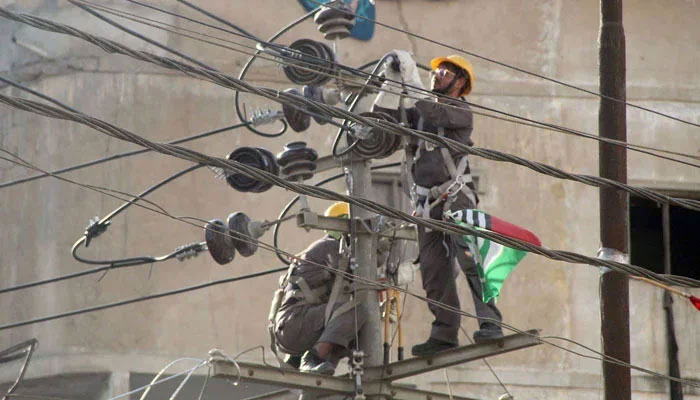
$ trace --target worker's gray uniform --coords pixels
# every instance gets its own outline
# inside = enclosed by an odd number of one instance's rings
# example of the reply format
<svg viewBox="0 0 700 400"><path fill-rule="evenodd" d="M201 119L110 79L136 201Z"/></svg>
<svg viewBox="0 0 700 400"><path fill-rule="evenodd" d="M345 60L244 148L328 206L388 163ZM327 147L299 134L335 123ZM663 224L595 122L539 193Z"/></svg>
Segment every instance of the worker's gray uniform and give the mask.
<svg viewBox="0 0 700 400"><path fill-rule="evenodd" d="M484 322L483 318L495 319L500 321L502 317L493 300L486 304L482 301L480 281L473 258L464 252L469 250L463 239L457 235L446 235L438 231L418 228L419 256L423 287L429 299L460 309L452 263L456 260L465 274L470 287L480 325ZM438 133L440 127L447 138L472 146L471 134L473 116L469 106L461 102L448 102L452 107L446 107L441 103L425 100L418 100L414 108L407 109L405 115L406 122L412 128L432 133ZM415 160L410 171L404 171L411 174L414 184L428 188L442 185L446 182L453 180L439 147L431 148L413 139L406 144L406 158ZM457 344L461 315L429 303L429 308L435 318L432 324L431 337L442 341ZM450 204L450 210L458 210L475 207L478 200L473 183L469 182L466 186L472 199L460 191ZM445 202L441 202L428 211L431 219L442 219ZM398 110L391 110L375 106L374 111L386 112L398 119L403 118ZM461 152L449 150L454 163L458 164L465 154ZM421 196L416 199L419 204L434 201ZM470 170L467 163L466 174ZM418 152L421 157L415 157Z"/></svg>
<svg viewBox="0 0 700 400"><path fill-rule="evenodd" d="M339 250L339 240L327 236L309 245L294 267L290 269L291 273L284 289L284 296L274 324L274 332L277 344L285 353L299 355L312 348L317 342L327 342L347 348L365 322L364 313L356 313L344 306L348 301L348 295L339 295L338 300L333 307L334 311L342 312L337 315L333 314L326 324L326 308L336 275L315 264L326 265L333 268L339 268L340 255ZM315 301L310 301L305 298L301 287L298 278L302 278L305 283L319 298Z"/></svg>

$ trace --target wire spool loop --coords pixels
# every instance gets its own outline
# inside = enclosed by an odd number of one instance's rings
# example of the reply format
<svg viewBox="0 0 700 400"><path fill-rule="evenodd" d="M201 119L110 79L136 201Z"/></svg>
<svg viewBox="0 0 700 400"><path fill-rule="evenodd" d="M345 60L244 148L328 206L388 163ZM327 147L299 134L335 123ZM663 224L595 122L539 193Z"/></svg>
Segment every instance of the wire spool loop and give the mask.
<svg viewBox="0 0 700 400"><path fill-rule="evenodd" d="M253 147L240 147L229 154L228 159L277 175L279 174L279 167L276 162L274 155L266 149ZM249 192L260 193L266 191L272 187L272 183L264 183L255 179L240 173L233 173L226 176L226 180L229 185L236 190L242 192Z"/></svg>
<svg viewBox="0 0 700 400"><path fill-rule="evenodd" d="M324 43L309 39L299 39L288 46L287 55L290 59L288 60L289 64L283 67L284 72L288 79L296 84L303 85L322 85L330 80L336 73L336 58L332 49Z"/></svg>
<svg viewBox="0 0 700 400"><path fill-rule="evenodd" d="M364 126L357 124L350 124L353 129L349 135L356 139L357 143L352 151L357 155L365 159L379 159L391 156L401 146L401 138L397 135L392 134L376 128ZM377 112L366 112L359 115L368 118L375 118L394 123L398 122L388 114Z"/></svg>

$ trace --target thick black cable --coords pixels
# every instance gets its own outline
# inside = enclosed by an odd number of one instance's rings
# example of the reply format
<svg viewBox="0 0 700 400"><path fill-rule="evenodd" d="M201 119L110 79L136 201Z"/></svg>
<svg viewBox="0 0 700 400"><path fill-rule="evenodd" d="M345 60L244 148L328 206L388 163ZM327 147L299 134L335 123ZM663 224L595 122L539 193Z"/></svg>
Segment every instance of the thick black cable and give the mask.
<svg viewBox="0 0 700 400"><path fill-rule="evenodd" d="M188 75L199 77L224 87L256 94L277 102L286 102L296 106L305 105L312 109L327 113L338 118L347 118L371 127L382 128L396 134L417 136L436 144L446 146L461 152L475 155L496 161L505 161L527 167L538 172L595 186L607 186L629 191L633 194L652 200L700 210L699 202L675 199L646 189L637 188L608 179L591 176L571 174L541 163L531 162L525 159L496 151L467 146L461 143L424 132L407 129L397 124L388 124L383 121L370 122L367 118L362 118L346 111L301 97L269 89L262 89L222 73L204 69L166 57L160 57L144 51L136 51L116 42L89 34L69 26L26 14L15 13L0 7L0 16L28 24L46 30L78 37L97 45L107 52L128 55L136 59L152 63L166 68L178 70Z"/></svg>
<svg viewBox="0 0 700 400"><path fill-rule="evenodd" d="M381 57L374 67L370 75L367 79L364 85L358 94L353 99L348 108L348 112L353 112L360 99L364 95L372 77L376 75L379 69L389 57L388 55ZM332 155L335 157L340 157L350 152L360 142L357 139L348 144L346 148L340 151L337 148L344 132L343 129L339 129L334 139L332 146ZM346 118L343 122L343 127L347 127L349 120Z"/></svg>
<svg viewBox="0 0 700 400"><path fill-rule="evenodd" d="M71 253L74 259L84 264L99 265L109 265L113 267L129 266L166 261L177 256L182 250L172 252L163 256L148 256L134 257L110 260L94 260L83 258L76 253L83 243L87 248L91 238L89 227L85 234L76 241L72 248ZM121 205L94 224L105 230L112 219L146 196L160 188L181 177L202 167L204 165L198 164L184 169L162 180Z"/></svg>
<svg viewBox="0 0 700 400"><path fill-rule="evenodd" d="M318 7L293 21L270 37L266 43L270 43L276 40L288 31L302 22L313 16L318 9ZM247 72L257 57L261 52L261 50L257 49L252 57L251 56L243 66L240 71L238 77L239 80L243 80ZM269 134L259 131L253 127L247 127L251 130L259 135L266 137L276 137L282 135L287 129L287 121L282 121L284 124L284 128L276 134ZM240 92L236 91L234 95L234 104L236 113L240 120L244 116L240 107Z"/></svg>
<svg viewBox="0 0 700 400"><path fill-rule="evenodd" d="M213 19L218 22L228 26L234 29L256 41L262 41L258 37L249 32L235 24L232 23L189 2L185 0L175 0Z"/></svg>
<svg viewBox="0 0 700 400"><path fill-rule="evenodd" d="M627 191L638 196L659 202L677 205L700 211L700 202L673 198L647 189L635 187L612 180L594 176L572 174L553 167L497 151L468 146L462 143L425 132L408 129L397 124L363 118L338 108L287 93L257 87L222 73L204 69L169 58L157 56L147 52L133 50L116 42L85 33L72 27L29 15L11 12L0 7L0 16L26 23L38 28L79 37L97 45L108 52L128 55L134 58L172 69L178 70L188 75L199 77L224 87L256 94L278 102L295 105L304 105L339 118L346 118L370 127L380 128L394 134L415 136L441 146L445 146L459 152L478 156L496 161L515 163L541 173L598 187L605 186Z"/></svg>
<svg viewBox="0 0 700 400"><path fill-rule="evenodd" d="M40 174L8 182L0 183L0 189L32 181L50 176L53 174L61 174L100 164L105 162L112 161L152 151L149 149L141 149L113 155L53 171L49 174ZM249 122L245 122L204 132L194 135L167 142L170 144L180 144L214 135L220 133L243 127L249 124ZM27 87L18 84L21 89ZM0 80L4 79L1 75Z"/></svg>
<svg viewBox="0 0 700 400"><path fill-rule="evenodd" d="M355 13L345 9L322 3L316 0L309 0L313 3L330 7L349 15L374 23L378 25L428 42L455 51L507 68L570 88L576 90L602 98L624 104L628 106L632 107L668 118L689 125L700 127L700 124L685 120L665 113L627 102L627 101L608 96L597 92L580 87L530 71L493 59L450 45L401 29Z"/></svg>
<svg viewBox="0 0 700 400"><path fill-rule="evenodd" d="M289 182L273 174L234 161L213 157L188 149L177 146L155 143L125 130L83 114L75 114L46 105L25 100L0 95L0 101L18 108L55 118L72 120L83 123L113 137L139 144L157 151L191 161L241 173L254 179L273 184L300 194L306 194L322 199L347 202L364 208L370 211L439 231L452 234L471 235L489 239L506 246L542 255L555 260L588 264L600 267L604 266L629 275L644 276L662 282L693 287L700 287L700 281L684 278L662 276L640 267L608 260L600 259L566 251L550 250L527 242L489 231L485 231L444 221L423 219L363 198L348 196L317 187Z"/></svg>
<svg viewBox="0 0 700 400"><path fill-rule="evenodd" d="M93 3L87 0L76 0L90 5L111 14L195 40L221 47L240 53L262 58L270 61L288 65L294 65L299 68L312 71L320 75L328 76L343 81L348 80L342 77L305 68L297 64L308 64L313 67L314 63L310 64L301 60L294 59L290 62L282 61L289 58L283 54L278 55L282 60L259 56L259 49L250 46L165 23ZM511 120L484 113L473 111L475 114L510 122L569 134L624 147L632 151L698 168L700 165L650 152L644 150L648 150L700 160L700 156L671 151L640 145L603 137L578 130L550 123L543 122L481 105L461 99L453 99L454 101L508 116L516 120ZM361 76L366 75L368 83L373 78L384 79L385 83L389 82L390 86L398 85L403 89L411 89L440 97L445 97L445 95L437 94L422 88L379 77L374 74L366 74L362 70L367 64L357 69L332 61L324 60L311 55L304 55L305 58L311 58L319 62L331 63L339 68ZM141 20L146 20L186 31L228 42L243 47L252 49L257 52L253 54L244 51L195 37L149 23ZM155 7L150 7L169 14L181 16ZM351 149L352 145L336 155L339 156ZM423 69L430 70L430 68L421 64L416 64ZM420 99L406 94L405 98ZM223 30L237 35L245 36L237 33ZM362 90L366 88L368 84L364 84ZM456 107L451 104L446 107ZM376 90L384 90L380 89L372 88Z"/></svg>
<svg viewBox="0 0 700 400"><path fill-rule="evenodd" d="M612 363L640 371L648 374L666 379L700 387L696 382L681 379L662 374L615 359L580 343L567 338L556 336L552 336L540 337L507 324L501 321L489 319L500 326L511 331L535 338L541 342L582 357L594 359L605 362ZM386 288L390 288L411 296L449 311L472 318L477 318L476 316L445 304L411 292L405 289L379 282L374 282L368 279L355 276L351 273L322 264L316 263L309 261L319 267L328 270L332 273L342 275L351 280L356 280ZM586 355L561 346L545 340L547 338L561 339L576 345L602 357L600 358ZM226 235L241 240L246 240L244 237L250 238L251 242L261 244L263 249L276 252L285 252L282 250L261 242L254 238L236 233L234 237L231 232ZM41 171L41 170L25 161L18 156L5 150L0 147L0 151L7 153L15 158L19 159L22 163L10 159L2 158L11 162L19 164L29 168ZM195 225L186 221L184 217L176 217L164 212L162 207L156 206L160 209L153 209L137 204L139 206L182 222ZM95 190L105 195L114 196L111 194L103 192L94 187L86 185L61 177L53 175L53 177L91 190ZM188 218L203 222L207 222L197 218Z"/></svg>
<svg viewBox="0 0 700 400"><path fill-rule="evenodd" d="M273 230L273 246L278 248L279 230L282 220L285 219L287 214L294 205L299 201L300 197L298 194L283 208L278 218L279 222L275 223ZM341 173L329 177L314 184L314 186L319 187L337 179L344 177L345 173ZM401 162L395 162L371 167L371 171L378 170L399 166L401 166ZM290 264L291 260L284 257L281 253L276 253L279 260L286 264Z"/></svg>
<svg viewBox="0 0 700 400"><path fill-rule="evenodd" d="M174 54L186 60L196 64L206 69L215 70L214 68L187 55L162 44L126 27L102 15L91 8L73 0L66 0L77 7L78 7L109 24L112 25L125 32L170 53Z"/></svg>
<svg viewBox="0 0 700 400"><path fill-rule="evenodd" d="M673 284L700 286L700 281L661 276L639 267L585 256L570 252L549 250L491 232L487 232L442 221L428 221L364 199L345 196L318 188L291 183L273 175L242 164L208 156L194 151L176 146L155 143L125 130L85 115L65 112L43 104L1 95L0 99L7 104L24 110L55 118L74 120L91 126L103 133L191 161L240 172L255 179L259 179L300 193L311 194L324 199L346 201L375 212L448 233L469 234L490 239L507 246L539 254L557 260L608 267L624 273L642 276ZM412 135L449 148L457 148L468 154L474 154L494 160L511 162L528 167L539 172L596 186L608 186L671 204L681 204L688 209L700 208L694 201L673 198L656 192L627 185L598 177L570 174L552 167L495 151L475 148L428 133L406 129L398 125L360 117L336 108L278 91L258 88L218 72L206 70L165 57L161 57L142 51L135 51L115 42L94 36L73 28L36 17L10 12L0 7L0 14L45 29L84 38L108 51L120 53L196 76L201 76L222 86L251 92L278 101L299 101L342 118L347 118L371 127L383 128L398 135Z"/></svg>
<svg viewBox="0 0 700 400"><path fill-rule="evenodd" d="M180 289L158 293L105 304L80 309L33 319L19 322L0 325L0 331L42 322L93 312L154 299L180 294L217 285L249 279L274 273L286 271L288 267L273 269L231 278L223 279L186 287Z"/></svg>

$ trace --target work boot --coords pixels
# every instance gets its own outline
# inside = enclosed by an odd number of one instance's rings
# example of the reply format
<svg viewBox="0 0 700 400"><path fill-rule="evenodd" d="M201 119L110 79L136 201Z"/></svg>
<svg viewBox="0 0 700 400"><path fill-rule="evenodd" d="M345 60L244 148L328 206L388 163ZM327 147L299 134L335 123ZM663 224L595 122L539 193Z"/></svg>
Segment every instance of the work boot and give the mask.
<svg viewBox="0 0 700 400"><path fill-rule="evenodd" d="M501 338L503 337L502 329L497 325L493 323L489 322L485 322L479 327L481 328L473 333L473 338L476 343L482 343Z"/></svg>
<svg viewBox="0 0 700 400"><path fill-rule="evenodd" d="M335 372L335 367L333 363L329 361L323 359L317 356L313 350L309 350L302 356L301 363L298 369L302 372L308 372L326 375L333 375Z"/></svg>
<svg viewBox="0 0 700 400"><path fill-rule="evenodd" d="M447 342L430 337L425 343L419 344L412 347L412 356L426 356L434 354L438 352L451 349L457 347L457 345L452 343Z"/></svg>

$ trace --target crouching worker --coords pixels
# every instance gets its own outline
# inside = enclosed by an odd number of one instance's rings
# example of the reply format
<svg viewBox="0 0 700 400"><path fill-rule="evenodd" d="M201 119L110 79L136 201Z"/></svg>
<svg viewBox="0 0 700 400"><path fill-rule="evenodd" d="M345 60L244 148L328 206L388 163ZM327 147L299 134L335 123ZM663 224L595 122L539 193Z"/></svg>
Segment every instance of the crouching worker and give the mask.
<svg viewBox="0 0 700 400"><path fill-rule="evenodd" d="M348 240L346 235L336 232L329 232L326 236L316 241L303 251L280 279L280 289L276 292L270 314L270 326L274 352L287 354L285 362L301 371L333 375L339 360L349 354L348 349L365 322L364 313L352 311L356 304L352 296L349 282L340 274L336 274L323 266L346 271L349 263L342 251ZM349 217L349 204L340 202L332 205L326 210L325 215L331 217Z"/></svg>

